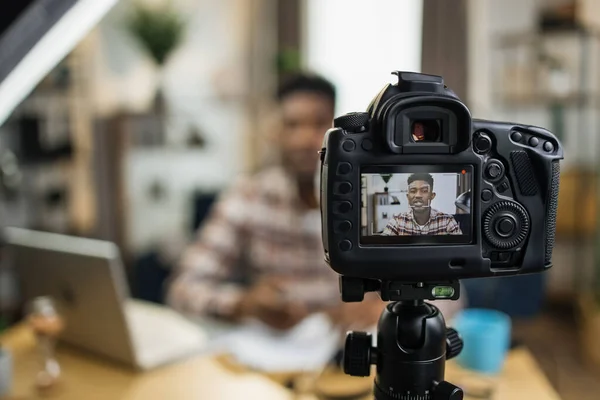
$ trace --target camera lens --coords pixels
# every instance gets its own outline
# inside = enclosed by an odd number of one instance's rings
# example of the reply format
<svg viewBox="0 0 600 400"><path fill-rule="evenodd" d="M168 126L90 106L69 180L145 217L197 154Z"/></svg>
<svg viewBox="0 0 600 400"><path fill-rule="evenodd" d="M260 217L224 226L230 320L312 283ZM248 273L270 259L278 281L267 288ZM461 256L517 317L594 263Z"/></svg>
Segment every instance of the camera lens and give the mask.
<svg viewBox="0 0 600 400"><path fill-rule="evenodd" d="M431 119L427 120L414 120L411 125L411 133L413 141L418 142L439 142L441 139L441 121L436 119Z"/></svg>

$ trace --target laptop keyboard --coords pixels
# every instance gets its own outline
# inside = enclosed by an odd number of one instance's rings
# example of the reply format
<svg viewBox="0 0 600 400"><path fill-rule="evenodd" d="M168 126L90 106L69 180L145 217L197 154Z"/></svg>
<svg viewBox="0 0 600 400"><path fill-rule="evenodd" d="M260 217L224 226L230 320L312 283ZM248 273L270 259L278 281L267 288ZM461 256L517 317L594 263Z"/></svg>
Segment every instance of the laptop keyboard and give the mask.
<svg viewBox="0 0 600 400"><path fill-rule="evenodd" d="M206 336L200 328L172 310L156 305L146 304L135 301L127 301L125 308L128 322L139 368L147 369L191 355L200 353L204 348L207 341Z"/></svg>

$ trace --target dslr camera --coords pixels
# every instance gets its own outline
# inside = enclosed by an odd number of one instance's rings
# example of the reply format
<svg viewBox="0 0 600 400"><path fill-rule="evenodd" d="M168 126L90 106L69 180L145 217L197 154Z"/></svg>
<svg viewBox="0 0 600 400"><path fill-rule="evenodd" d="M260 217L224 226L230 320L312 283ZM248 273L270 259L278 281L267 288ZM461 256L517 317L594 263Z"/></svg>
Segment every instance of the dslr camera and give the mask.
<svg viewBox="0 0 600 400"><path fill-rule="evenodd" d="M445 84L441 76L396 71L397 82L385 86L370 103L366 112L352 112L335 119L333 128L326 132L321 153L321 195L322 233L326 261L341 277L342 301L362 301L365 292L377 291L385 301L455 299L459 297L458 279L511 275L539 272L550 268L554 241L559 183L559 160L563 159L563 150L557 138L547 130L522 124L472 119L469 109Z"/></svg>

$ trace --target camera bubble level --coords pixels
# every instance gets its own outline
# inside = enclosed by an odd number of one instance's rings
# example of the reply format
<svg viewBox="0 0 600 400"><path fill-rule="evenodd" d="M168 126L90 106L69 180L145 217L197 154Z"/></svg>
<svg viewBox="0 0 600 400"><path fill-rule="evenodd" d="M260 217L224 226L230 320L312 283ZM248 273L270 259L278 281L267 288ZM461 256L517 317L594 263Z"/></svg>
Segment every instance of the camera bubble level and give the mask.
<svg viewBox="0 0 600 400"><path fill-rule="evenodd" d="M450 298L454 295L455 291L453 287L449 286L435 286L432 290L432 294L434 298L439 299L445 299Z"/></svg>

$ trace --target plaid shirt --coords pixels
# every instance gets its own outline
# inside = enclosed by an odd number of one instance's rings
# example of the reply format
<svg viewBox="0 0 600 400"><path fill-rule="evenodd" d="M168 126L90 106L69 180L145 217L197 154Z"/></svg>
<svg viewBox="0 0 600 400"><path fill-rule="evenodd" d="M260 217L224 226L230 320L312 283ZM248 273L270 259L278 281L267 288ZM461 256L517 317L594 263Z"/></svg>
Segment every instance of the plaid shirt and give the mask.
<svg viewBox="0 0 600 400"><path fill-rule="evenodd" d="M462 231L453 216L443 213L431 208L429 220L423 225L419 225L414 218L413 210L395 216L387 225L381 234L387 236L412 235L442 235L446 234L457 235L461 235Z"/></svg>
<svg viewBox="0 0 600 400"><path fill-rule="evenodd" d="M288 282L284 295L315 309L339 302L338 277L324 261L319 210L306 210L300 202L295 182L282 168L271 168L252 177L240 178L226 191L221 195L199 232L196 240L184 253L167 297L170 305L184 313L227 316L243 294L246 284L266 276L275 276Z"/></svg>

